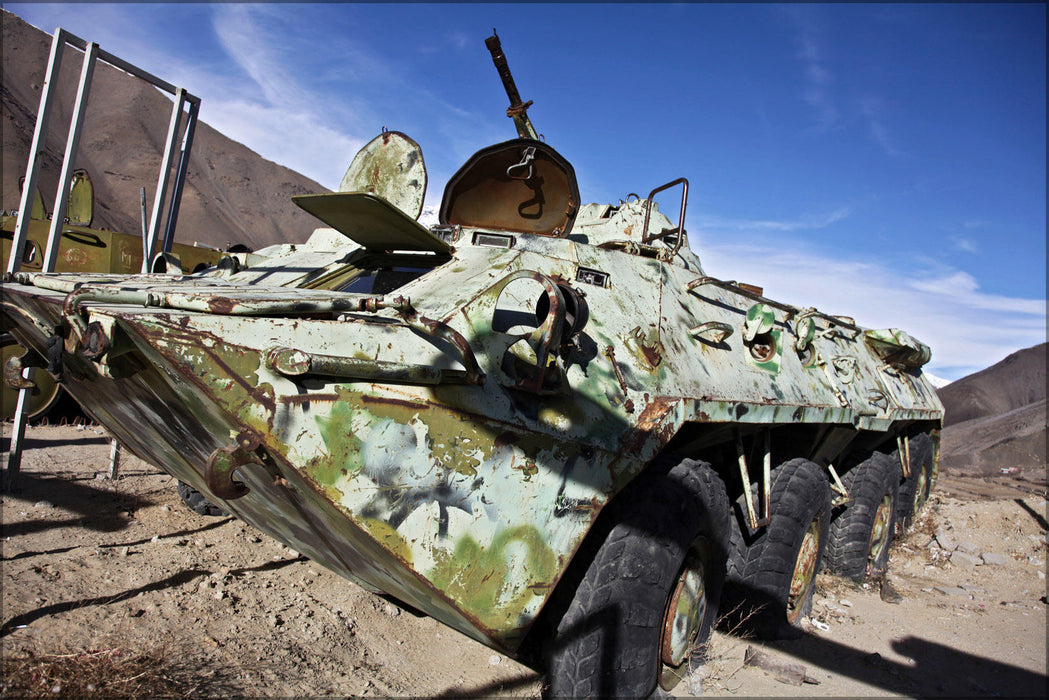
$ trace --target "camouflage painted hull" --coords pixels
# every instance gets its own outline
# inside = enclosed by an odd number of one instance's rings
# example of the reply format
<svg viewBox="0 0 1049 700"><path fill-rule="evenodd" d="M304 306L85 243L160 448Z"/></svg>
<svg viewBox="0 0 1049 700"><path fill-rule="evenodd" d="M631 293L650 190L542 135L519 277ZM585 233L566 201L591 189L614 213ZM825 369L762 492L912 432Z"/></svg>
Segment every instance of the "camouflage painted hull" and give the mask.
<svg viewBox="0 0 1049 700"><path fill-rule="evenodd" d="M837 431L885 440L906 424L937 422L942 409L921 374L887 371L861 332L827 331L849 323L823 319L812 342L820 357L840 359L807 366L781 342L772 359L741 361L742 344L714 342L673 331L712 317L737 328L754 302L748 293L687 268L567 241L542 241L542 250L506 250L460 245L437 279L424 277L406 288L418 299L444 298L448 306L418 311L402 297L380 297L197 278L22 275L4 290L4 320L19 339L45 358L53 328L67 328L62 357L63 383L78 401L135 454L195 487L246 521L361 585L396 597L461 631L507 652L515 651L603 506L674 439L694 450L731 440L732 431L781 426L807 430L814 451ZM542 327L515 333L496 322L514 284L526 284L560 304L553 279L579 279L579 270L616 270L617 279L641 279L636 299L592 283L585 291L593 316L571 350L547 363L559 389L543 392L506 361L523 338L542 338ZM659 320L640 310L662 308Z"/></svg>

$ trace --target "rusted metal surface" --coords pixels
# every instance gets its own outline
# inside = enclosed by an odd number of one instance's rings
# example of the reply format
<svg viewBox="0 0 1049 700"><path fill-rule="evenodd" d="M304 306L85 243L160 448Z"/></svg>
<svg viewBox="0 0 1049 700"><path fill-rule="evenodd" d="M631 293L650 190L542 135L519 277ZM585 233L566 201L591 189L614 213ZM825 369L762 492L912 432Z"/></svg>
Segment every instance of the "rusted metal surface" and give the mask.
<svg viewBox="0 0 1049 700"><path fill-rule="evenodd" d="M695 643L709 603L705 589L703 564L699 557L691 556L688 560L680 577L672 593L663 624L663 632L661 642L661 659L664 664L673 667L678 667L685 663L695 650Z"/></svg>
<svg viewBox="0 0 1049 700"><path fill-rule="evenodd" d="M538 136L527 115L527 110L532 104L532 100L526 103L522 101L512 76L498 36L493 32L492 36L486 39L485 43L490 53L510 102L507 112L507 116L513 119L519 135L522 139L538 140Z"/></svg>
<svg viewBox="0 0 1049 700"><path fill-rule="evenodd" d="M892 496L887 494L878 505L875 516L868 549L868 571L872 564L877 561L888 546L891 534L893 509L895 505Z"/></svg>
<svg viewBox="0 0 1049 700"><path fill-rule="evenodd" d="M808 597L809 591L814 584L819 562L819 553L821 545L819 521L817 517L808 527L803 538L797 557L789 588L786 611L788 621L792 623L797 622L804 610L804 603Z"/></svg>
<svg viewBox="0 0 1049 700"><path fill-rule="evenodd" d="M394 131L388 131L384 128L382 133L366 145L356 156L344 175L339 188L340 192L373 194L397 208L413 220L418 219L422 211L427 183L427 174L420 146L405 134Z"/></svg>
<svg viewBox="0 0 1049 700"><path fill-rule="evenodd" d="M845 498L836 469L856 444L864 449L939 426L943 408L920 369L924 346L898 331L868 331L846 319L773 301L756 288L709 277L686 239L650 199L581 206L573 169L549 145L521 138L480 151L449 183L442 205L441 226L428 229L386 206L353 208L362 198L325 198L325 220L338 220L339 230L319 229L307 243L226 256L216 269L193 276L22 273L6 284L0 311L16 339L63 371L65 386L131 451L205 493L230 512L370 590L383 591L490 645L513 653L532 626L605 505L613 498L630 498L632 481L667 447L710 461L725 481L740 482L752 529L769 523L771 459L812 457ZM701 598L693 577L681 579L664 651L672 662L682 657ZM810 582L810 541L795 574L799 588ZM761 476L746 460L761 454Z"/></svg>

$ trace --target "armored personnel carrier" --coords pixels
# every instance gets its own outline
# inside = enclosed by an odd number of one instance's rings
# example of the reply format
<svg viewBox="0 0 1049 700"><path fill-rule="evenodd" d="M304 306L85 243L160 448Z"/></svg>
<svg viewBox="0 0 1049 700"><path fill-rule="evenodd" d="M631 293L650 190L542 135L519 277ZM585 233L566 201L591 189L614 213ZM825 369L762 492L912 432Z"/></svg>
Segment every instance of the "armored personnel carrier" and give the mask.
<svg viewBox="0 0 1049 700"><path fill-rule="evenodd" d="M763 633L777 634L806 613L821 565L856 579L884 570L893 533L925 499L936 472L942 406L921 370L931 351L901 330L866 330L851 319L773 301L755 287L709 276L690 246L684 224L689 183L683 177L616 204L582 204L571 164L534 132L495 36L487 42L508 93L518 138L481 149L449 179L434 227L418 223L426 180L420 149L401 133L383 132L353 162L340 192L301 196L295 202L325 223L307 242L229 256L214 270L191 275L17 274L4 285L3 323L31 352L19 362L45 365L86 409L134 453L197 489L219 506L369 590L383 592L492 647L542 668L550 695L645 695L678 682L711 631L722 596L753 611ZM657 193L681 193L671 220L654 202Z"/></svg>

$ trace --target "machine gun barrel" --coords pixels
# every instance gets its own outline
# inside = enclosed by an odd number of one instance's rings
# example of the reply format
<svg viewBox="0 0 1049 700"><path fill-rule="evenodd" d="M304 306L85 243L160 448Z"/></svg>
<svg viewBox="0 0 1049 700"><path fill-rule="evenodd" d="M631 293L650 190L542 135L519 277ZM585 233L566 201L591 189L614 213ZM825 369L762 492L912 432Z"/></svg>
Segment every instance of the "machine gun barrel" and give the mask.
<svg viewBox="0 0 1049 700"><path fill-rule="evenodd" d="M513 119L519 136L524 139L538 140L538 136L527 114L527 110L533 103L532 101L522 102L509 67L498 36L493 32L492 36L486 39L485 43L490 52L510 102L510 106L507 110L507 116Z"/></svg>

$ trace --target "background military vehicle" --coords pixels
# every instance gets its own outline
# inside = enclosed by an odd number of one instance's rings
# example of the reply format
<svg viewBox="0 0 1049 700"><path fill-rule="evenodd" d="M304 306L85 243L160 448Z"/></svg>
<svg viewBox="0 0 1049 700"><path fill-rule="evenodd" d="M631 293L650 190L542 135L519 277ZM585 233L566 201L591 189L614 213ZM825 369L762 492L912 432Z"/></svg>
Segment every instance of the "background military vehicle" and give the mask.
<svg viewBox="0 0 1049 700"><path fill-rule="evenodd" d="M721 596L754 611L757 630L776 635L805 614L820 565L858 579L884 570L894 529L924 498L935 475L942 407L921 371L930 350L899 329L868 330L847 318L773 301L755 287L707 276L684 231L688 183L683 177L616 204L581 204L572 166L534 132L494 35L487 43L508 93L519 138L478 150L446 185L436 227L417 223L425 181L420 149L404 135L386 131L364 148L337 192L296 197L297 204L327 223L306 242L227 257L215 270L185 276L16 274L4 291L3 324L43 362L48 357L71 393L130 450L205 494L216 504L371 591L381 591L491 646L545 670L550 695L645 695L678 682L715 623ZM655 196L680 191L674 222L659 210Z"/></svg>
<svg viewBox="0 0 1049 700"><path fill-rule="evenodd" d="M94 216L94 191L89 174L84 170L74 171L66 218L69 222L63 227L55 272L107 272L130 274L139 272L142 266L143 250L142 236L92 227ZM50 217L40 192L36 190L21 268L28 271L41 271L50 225ZM205 246L175 243L167 260L182 266L188 271L198 271L216 263L222 256L222 251ZM28 405L28 418L35 419L43 417L55 406L61 394L60 386L44 373L40 373ZM0 259L6 262L9 258L17 221L17 207L9 211L6 207L0 217ZM0 350L4 364L9 358L22 355L25 351L10 334L4 333L0 335ZM16 408L16 393L5 386L2 401L2 419L12 419Z"/></svg>

